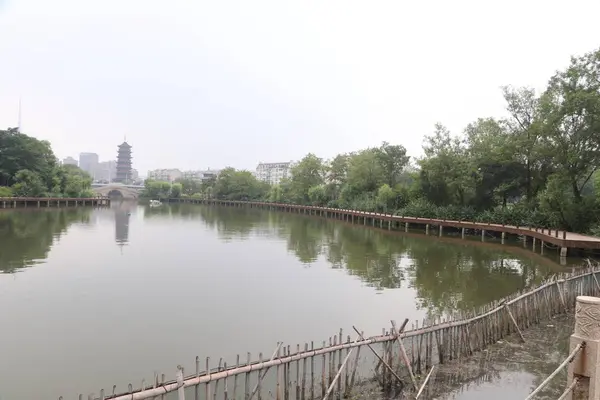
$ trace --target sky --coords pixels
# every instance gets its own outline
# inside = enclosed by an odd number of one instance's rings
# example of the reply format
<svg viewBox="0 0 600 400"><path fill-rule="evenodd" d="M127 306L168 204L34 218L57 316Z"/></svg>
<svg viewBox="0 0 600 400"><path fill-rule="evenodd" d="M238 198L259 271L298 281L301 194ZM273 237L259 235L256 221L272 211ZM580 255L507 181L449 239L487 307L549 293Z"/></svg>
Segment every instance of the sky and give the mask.
<svg viewBox="0 0 600 400"><path fill-rule="evenodd" d="M143 176L149 169L162 168L198 169L231 167L254 169L258 163L297 160L310 152L327 159L341 153L379 145L383 141L404 145L411 156L420 156L423 137L432 133L435 122L444 123L453 133L460 134L466 125L480 117L505 115L501 85L528 86L541 90L553 72L568 65L569 56L586 53L600 46L597 21L600 5L597 0L550 1L516 0L391 1L173 0L0 0L0 129L18 125L18 103L22 98L21 127L24 133L50 141L58 158L96 151L102 161L116 158L117 147L125 138L133 146L134 166Z"/></svg>

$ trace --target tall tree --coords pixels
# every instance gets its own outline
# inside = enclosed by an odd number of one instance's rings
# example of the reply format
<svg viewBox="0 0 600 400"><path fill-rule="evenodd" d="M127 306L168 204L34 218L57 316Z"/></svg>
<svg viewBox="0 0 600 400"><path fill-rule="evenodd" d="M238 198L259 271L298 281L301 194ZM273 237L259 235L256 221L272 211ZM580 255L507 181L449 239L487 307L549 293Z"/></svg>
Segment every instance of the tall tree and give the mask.
<svg viewBox="0 0 600 400"><path fill-rule="evenodd" d="M291 175L290 184L292 193L296 200L296 201L305 202L309 201L309 189L312 187L322 185L324 181L325 166L322 159L311 153L309 153L299 162L291 168Z"/></svg>

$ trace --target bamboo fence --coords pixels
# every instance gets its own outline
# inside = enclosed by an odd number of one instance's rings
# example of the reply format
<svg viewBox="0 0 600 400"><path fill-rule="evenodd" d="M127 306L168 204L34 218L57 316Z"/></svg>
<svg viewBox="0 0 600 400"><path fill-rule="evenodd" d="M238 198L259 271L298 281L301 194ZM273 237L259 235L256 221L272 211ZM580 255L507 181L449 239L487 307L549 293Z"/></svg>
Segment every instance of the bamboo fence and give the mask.
<svg viewBox="0 0 600 400"><path fill-rule="evenodd" d="M416 324L409 330L404 331L407 321L397 330L394 321L378 335L365 338L358 328L354 327L358 336L353 340L341 331L316 347L314 342L292 347L278 343L270 359L261 354L254 360L249 352L244 358L238 355L235 364L229 366L221 360L215 368L208 357L204 363L196 356L195 373L186 375L183 367L178 367L175 380L165 381L165 375L155 375L151 383L142 382L141 386L134 390L131 384L126 392L117 393L114 386L111 393L102 390L99 395L89 395L87 399L118 400L165 399L246 400L270 398L278 400L339 399L349 397L360 380L376 380L384 390L407 390L415 394L422 391L434 365L469 357L508 335L517 334L525 341L522 332L532 325L573 309L577 295L600 296L599 268L588 262L588 268L555 276L527 292L519 292L466 314L457 314L448 320L439 320L428 326Z"/></svg>

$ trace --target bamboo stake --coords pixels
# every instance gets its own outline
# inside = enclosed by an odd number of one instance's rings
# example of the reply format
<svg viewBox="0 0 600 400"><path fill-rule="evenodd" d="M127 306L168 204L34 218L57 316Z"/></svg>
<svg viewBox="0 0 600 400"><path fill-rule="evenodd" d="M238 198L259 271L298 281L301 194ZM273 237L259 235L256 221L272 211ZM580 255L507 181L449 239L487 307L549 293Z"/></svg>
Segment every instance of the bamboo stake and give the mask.
<svg viewBox="0 0 600 400"><path fill-rule="evenodd" d="M400 383L403 383L401 379L381 357L377 353L370 344L366 343L367 347L382 361L382 363ZM364 339L360 331L359 331L354 325L353 328L357 333L359 336L359 338Z"/></svg>
<svg viewBox="0 0 600 400"><path fill-rule="evenodd" d="M595 282L597 288L600 293L600 284L596 276L596 274L592 274L592 276Z"/></svg>
<svg viewBox="0 0 600 400"><path fill-rule="evenodd" d="M226 376L224 379L224 400L228 400L228 379ZM227 364L225 361L224 365L224 369L227 370Z"/></svg>
<svg viewBox="0 0 600 400"><path fill-rule="evenodd" d="M568 311L566 303L561 289L559 283L557 279L555 282L559 295L560 299L566 313Z"/></svg>
<svg viewBox="0 0 600 400"><path fill-rule="evenodd" d="M361 346L358 346L358 351L357 349L356 357L354 363L350 381L350 386L346 388L346 391L345 396L347 397L349 396L355 381L355 376L358 365L360 354ZM364 335L363 331L362 333L361 331L361 336Z"/></svg>
<svg viewBox="0 0 600 400"><path fill-rule="evenodd" d="M524 337L511 311L510 310L509 306L505 304L505 309L507 312L514 325L516 328L517 332L519 335L522 342L524 343L526 342Z"/></svg>
<svg viewBox="0 0 600 400"><path fill-rule="evenodd" d="M314 356L311 356L311 400L314 399L315 378L314 377ZM315 342L311 341L311 351L314 351L314 343Z"/></svg>
<svg viewBox="0 0 600 400"><path fill-rule="evenodd" d="M258 379L257 383L255 387L257 394L258 392L257 396L258 400L262 399L261 391L262 387L262 383L261 372L259 372L258 375ZM263 363L263 355L261 351L259 354L259 362ZM254 389L250 396L250 400L252 398L255 392L255 390ZM236 390L234 387L234 400L238 400L237 399L235 395ZM265 375L269 368L268 368L264 371ZM239 363L239 354L238 356L238 365ZM235 382L237 382L236 378ZM237 378L237 374L236 377Z"/></svg>
<svg viewBox="0 0 600 400"><path fill-rule="evenodd" d="M349 371L347 367L344 371L345 371L344 387L345 391L347 390L349 383ZM347 338L347 343L349 344L351 340L350 335L348 335ZM347 349L346 351L346 355L348 355L351 350L352 349Z"/></svg>
<svg viewBox="0 0 600 400"><path fill-rule="evenodd" d="M213 395L213 399L216 400L217 400L217 395L219 383L219 379L221 378L217 378L215 382L215 387ZM222 368L222 364L223 360L224 359L220 358L219 363L217 368L217 372L220 372ZM226 373L225 378L227 375Z"/></svg>
<svg viewBox="0 0 600 400"><path fill-rule="evenodd" d="M306 379L307 361L307 357L303 359L302 385L301 396L301 400L305 400ZM304 350L306 353L308 350L308 343L305 343Z"/></svg>
<svg viewBox="0 0 600 400"><path fill-rule="evenodd" d="M280 400L281 398L280 385L280 378L281 376L280 371L280 367L281 363L279 363L277 364L276 375L276 382L277 380L276 389L276 400ZM277 351L277 359L279 359L280 352L280 348L278 346Z"/></svg>
<svg viewBox="0 0 600 400"><path fill-rule="evenodd" d="M184 381L184 376L183 369L181 366L177 366L178 370L176 376L177 385L178 389L177 390L178 396L178 400L185 400Z"/></svg>
<svg viewBox="0 0 600 400"><path fill-rule="evenodd" d="M290 376L290 368L291 362L285 364L286 378L287 379L286 384L286 400L289 400L290 398L291 379ZM290 346L288 344L287 349L287 355L290 356L291 354L290 350Z"/></svg>
<svg viewBox="0 0 600 400"><path fill-rule="evenodd" d="M403 343L399 335L402 331L408 322L408 319L406 319L400 329L400 331L396 331L396 322L393 320L391 320L392 329L392 333L395 337L400 346L400 348L402 359L407 367L412 382L416 391L418 388L416 380Z"/></svg>
<svg viewBox="0 0 600 400"><path fill-rule="evenodd" d="M238 375L236 375L234 376L234 380L233 399L236 400L237 400L237 397ZM239 367L240 363L240 356L241 355L237 354L236 359L236 367ZM262 353L260 353L259 356L259 362L263 363L262 362ZM260 400L260 394L259 396L259 400Z"/></svg>
<svg viewBox="0 0 600 400"><path fill-rule="evenodd" d="M300 371L299 360L297 360L296 363L296 391L295 400L300 400L300 374L299 376ZM300 354L300 346L301 345L297 344L297 350L296 354ZM305 358L304 361L306 360Z"/></svg>
<svg viewBox="0 0 600 400"><path fill-rule="evenodd" d="M249 382L251 371L250 371L245 374L245 383L244 387L245 395L245 399L248 400L249 398L249 392L250 388L249 387L250 383ZM251 361L251 354L249 351L247 354L247 361L246 365L250 365Z"/></svg>
<svg viewBox="0 0 600 400"><path fill-rule="evenodd" d="M324 397L323 395L323 400L326 400L333 390L341 374L341 373L345 366L353 350L351 348L341 364L326 393ZM359 331L359 336L356 338L354 342L357 342L361 337L361 335Z"/></svg>
<svg viewBox="0 0 600 400"><path fill-rule="evenodd" d="M259 373L258 381L248 399L248 400L252 400L253 397L259 387L261 383L261 382L268 372L270 368L270 366L269 365L260 375ZM277 346L271 357L269 361L273 361L275 358L279 353L280 347L282 346L283 342L277 342ZM262 354L261 352L261 356L262 358Z"/></svg>
<svg viewBox="0 0 600 400"><path fill-rule="evenodd" d="M322 364L322 383L321 381L322 386L321 389L322 393L322 397L324 397L326 388L326 376L325 378L326 370L326 358L325 360L326 355L327 354L323 353ZM323 343L322 347L325 348L326 343L324 340Z"/></svg>
<svg viewBox="0 0 600 400"><path fill-rule="evenodd" d="M208 376L208 381L206 382L205 393L205 398L206 400L210 400L211 396L211 375L209 363L211 357L207 357L206 360L206 373ZM164 383L164 378L163 381Z"/></svg>
<svg viewBox="0 0 600 400"><path fill-rule="evenodd" d="M430 371L424 380L415 398L415 400L417 400L423 391L433 371L435 367L433 365Z"/></svg>
<svg viewBox="0 0 600 400"><path fill-rule="evenodd" d="M196 356L196 376L198 379L200 372L200 360L199 356ZM195 400L199 400L199 384L194 386L194 398Z"/></svg>

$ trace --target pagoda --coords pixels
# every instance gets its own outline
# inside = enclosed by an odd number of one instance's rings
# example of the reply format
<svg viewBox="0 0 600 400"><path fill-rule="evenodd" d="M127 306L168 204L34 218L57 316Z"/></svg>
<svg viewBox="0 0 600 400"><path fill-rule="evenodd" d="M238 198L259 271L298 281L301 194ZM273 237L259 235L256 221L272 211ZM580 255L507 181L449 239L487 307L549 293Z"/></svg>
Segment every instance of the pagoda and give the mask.
<svg viewBox="0 0 600 400"><path fill-rule="evenodd" d="M131 151L132 147L125 141L120 145L118 146L118 150L116 170L116 178L112 181L122 183L128 183L131 179L132 165L132 161Z"/></svg>

